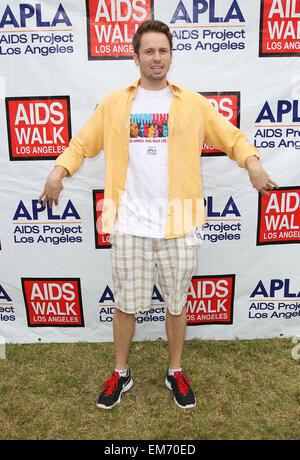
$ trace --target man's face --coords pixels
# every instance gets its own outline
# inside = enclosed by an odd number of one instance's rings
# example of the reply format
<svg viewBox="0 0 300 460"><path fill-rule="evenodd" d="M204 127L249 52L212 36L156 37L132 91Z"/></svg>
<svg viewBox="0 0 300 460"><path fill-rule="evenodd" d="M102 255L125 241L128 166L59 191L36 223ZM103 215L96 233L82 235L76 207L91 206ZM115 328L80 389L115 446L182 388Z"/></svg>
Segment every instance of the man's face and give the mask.
<svg viewBox="0 0 300 460"><path fill-rule="evenodd" d="M172 54L167 36L163 33L157 32L147 32L142 35L140 45L139 54L134 56L135 65L139 66L141 75L141 86L147 89L163 89L166 85L166 78L171 62Z"/></svg>

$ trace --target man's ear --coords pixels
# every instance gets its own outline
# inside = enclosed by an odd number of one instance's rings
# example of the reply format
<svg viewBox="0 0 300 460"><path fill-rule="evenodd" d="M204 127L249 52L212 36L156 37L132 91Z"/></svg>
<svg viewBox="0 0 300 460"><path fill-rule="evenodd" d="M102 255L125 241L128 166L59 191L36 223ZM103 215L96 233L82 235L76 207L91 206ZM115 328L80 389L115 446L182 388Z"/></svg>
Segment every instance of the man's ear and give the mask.
<svg viewBox="0 0 300 460"><path fill-rule="evenodd" d="M138 67L139 65L139 60L138 55L134 53L133 58L136 66Z"/></svg>

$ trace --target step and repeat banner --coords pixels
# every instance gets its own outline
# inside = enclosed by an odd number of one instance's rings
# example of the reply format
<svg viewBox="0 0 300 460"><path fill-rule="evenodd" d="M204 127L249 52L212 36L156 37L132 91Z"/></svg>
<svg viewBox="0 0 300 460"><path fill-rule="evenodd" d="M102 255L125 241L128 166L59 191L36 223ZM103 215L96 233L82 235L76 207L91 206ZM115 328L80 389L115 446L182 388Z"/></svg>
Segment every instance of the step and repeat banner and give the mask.
<svg viewBox="0 0 300 460"><path fill-rule="evenodd" d="M0 4L0 242L0 337L8 343L111 341L114 306L113 284L111 272L109 235L101 233L101 217L105 175L103 152L94 159L86 160L80 170L70 179L64 179L64 189L58 206L44 208L38 198L56 159L91 115L99 101L110 92L127 86L140 76L133 60L132 37L137 27L146 19L153 18L167 22L173 34L173 60L168 79L181 86L202 93L223 116L242 129L260 152L263 166L280 187L266 196L260 196L250 183L246 172L212 146L204 144L201 158L207 222L199 238L197 271L191 281L187 305L188 324L186 338L216 339L290 337L300 333L300 106L300 0L46 0L21 2L5 0ZM136 314L136 340L165 339L165 306L158 281L153 290L152 307L148 312Z"/></svg>

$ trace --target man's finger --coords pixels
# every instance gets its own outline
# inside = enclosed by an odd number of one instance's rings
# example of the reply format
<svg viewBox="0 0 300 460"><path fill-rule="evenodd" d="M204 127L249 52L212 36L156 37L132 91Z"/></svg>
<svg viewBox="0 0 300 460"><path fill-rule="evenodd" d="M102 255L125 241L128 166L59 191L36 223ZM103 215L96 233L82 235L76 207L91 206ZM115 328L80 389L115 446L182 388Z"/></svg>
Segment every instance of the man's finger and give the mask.
<svg viewBox="0 0 300 460"><path fill-rule="evenodd" d="M38 199L38 202L41 203L41 200L42 202L44 195L45 197L45 193L43 192Z"/></svg>
<svg viewBox="0 0 300 460"><path fill-rule="evenodd" d="M261 190L261 193L266 196L269 196L270 194L271 193L265 190Z"/></svg>
<svg viewBox="0 0 300 460"><path fill-rule="evenodd" d="M44 207L46 207L48 199L47 195L45 194L44 198L42 203Z"/></svg>

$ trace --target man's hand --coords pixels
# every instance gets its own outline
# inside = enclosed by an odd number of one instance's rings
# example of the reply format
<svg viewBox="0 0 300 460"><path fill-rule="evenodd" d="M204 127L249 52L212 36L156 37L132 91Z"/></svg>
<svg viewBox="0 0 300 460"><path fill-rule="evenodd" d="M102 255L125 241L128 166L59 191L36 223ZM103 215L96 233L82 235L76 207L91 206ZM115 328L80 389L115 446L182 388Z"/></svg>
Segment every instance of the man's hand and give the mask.
<svg viewBox="0 0 300 460"><path fill-rule="evenodd" d="M48 200L50 208L52 208L54 200L55 205L58 205L58 199L60 194L63 189L62 180L65 177L69 175L69 173L67 169L61 166L56 166L53 170L49 175L45 184L44 189L38 200L39 202L43 202L43 205L45 208Z"/></svg>
<svg viewBox="0 0 300 460"><path fill-rule="evenodd" d="M277 183L272 180L267 173L263 168L258 158L254 155L247 158L245 163L249 176L249 178L254 188L255 188L260 192L265 195L269 195L268 189L269 190L273 188L278 188Z"/></svg>

